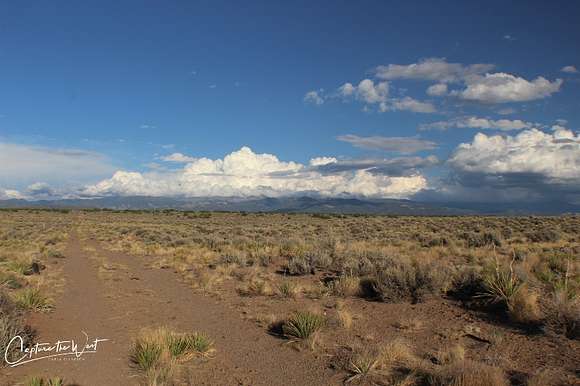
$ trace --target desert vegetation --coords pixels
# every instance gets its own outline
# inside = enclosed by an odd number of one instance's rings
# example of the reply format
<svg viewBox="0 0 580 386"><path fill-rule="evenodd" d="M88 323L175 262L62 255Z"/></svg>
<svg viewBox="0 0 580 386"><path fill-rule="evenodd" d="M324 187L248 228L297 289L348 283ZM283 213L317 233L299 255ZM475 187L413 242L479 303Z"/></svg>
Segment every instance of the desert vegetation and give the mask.
<svg viewBox="0 0 580 386"><path fill-rule="evenodd" d="M277 342L275 350L285 350L296 355L307 355L337 375L337 383L393 385L565 385L578 383L580 311L580 217L414 217L288 214L86 210L71 213L23 211L2 212L2 303L2 338L27 329L23 318L27 313L50 311L59 292L59 268L67 235L74 228L100 279L115 286L121 272L127 272L133 281L129 260L115 261L114 256L128 256L148 270L176 272L175 278L188 285L179 297L202 296L233 310L250 328ZM226 330L220 346L193 326L191 332L149 327L134 335L132 347L126 347L126 362L137 378L147 385L178 384L202 367L194 364L220 363L220 357L228 352ZM112 252L106 259L101 249ZM230 343L252 345L252 341Z"/></svg>
<svg viewBox="0 0 580 386"><path fill-rule="evenodd" d="M242 301L241 313L272 334L312 350L314 356L324 353L332 358L340 354L337 345L351 348L352 354L345 364L337 367L349 382L404 382L408 384L475 385L483 377L498 385L533 383L540 372L552 371L553 384L566 384L576 378L574 364L563 358L578 359L579 311L580 218L576 216L548 217L410 217L240 213L195 213L168 211L119 213L104 211L87 214L83 221L83 234L91 234L109 249L139 256L148 256L151 267L178 271L194 290L227 302ZM406 353L404 367L399 359L385 361L382 346ZM552 350L555 359L540 363L539 356L546 350ZM448 353L433 355L443 346L453 346ZM408 343L392 342L395 337L404 337ZM515 345L529 352L526 356L514 349Z"/></svg>

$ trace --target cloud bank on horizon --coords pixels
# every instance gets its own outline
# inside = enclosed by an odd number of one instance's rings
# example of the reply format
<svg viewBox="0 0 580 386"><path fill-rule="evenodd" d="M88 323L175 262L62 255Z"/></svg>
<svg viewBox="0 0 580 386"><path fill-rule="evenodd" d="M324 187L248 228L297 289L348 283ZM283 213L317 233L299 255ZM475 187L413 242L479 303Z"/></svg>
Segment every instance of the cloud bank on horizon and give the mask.
<svg viewBox="0 0 580 386"><path fill-rule="evenodd" d="M222 159L197 158L179 153L173 153L160 158L163 162L184 165L175 169L165 169L142 172L118 170L110 177L93 184L87 184L72 190L56 190L46 183L38 182L30 185L22 192L12 189L0 189L0 199L21 198L33 199L63 197L142 196L226 197L233 196L265 196L276 197L300 194L311 194L334 197L400 198L421 197L421 193L428 192L431 199L438 194L440 199L463 200L480 196L483 191L488 199L522 198L539 199L562 193L575 203L580 196L580 134L555 124L548 133L534 128L523 130L515 135L498 135L476 134L472 142L459 144L444 165L455 178L452 182L443 180L430 182L422 171L442 164L435 156L419 157L408 154L433 148L434 143L416 138L361 137L354 135L345 135L338 138L355 146L399 152L404 155L389 158L341 159L326 156L313 158L308 164L280 160L273 154L257 154L248 147L244 147L227 155ZM45 171L58 170L65 174L88 165L73 164L87 155L76 151L62 151L44 162ZM39 152L43 149L19 149L26 152Z"/></svg>

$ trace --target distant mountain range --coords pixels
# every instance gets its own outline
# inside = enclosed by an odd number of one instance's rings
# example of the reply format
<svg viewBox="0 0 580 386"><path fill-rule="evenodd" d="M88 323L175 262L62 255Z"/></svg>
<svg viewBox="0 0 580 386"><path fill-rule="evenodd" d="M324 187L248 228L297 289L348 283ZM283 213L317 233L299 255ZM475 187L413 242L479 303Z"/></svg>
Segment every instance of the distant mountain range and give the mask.
<svg viewBox="0 0 580 386"><path fill-rule="evenodd" d="M421 202L408 200L386 199L327 198L301 196L277 198L257 197L249 198L229 197L183 198L138 196L124 197L119 196L88 199L66 199L31 201L16 199L0 200L0 208L92 208L126 210L141 210L170 209L200 211L223 211L315 213L374 214L409 215L440 215L501 214L512 215L580 213L580 206L557 202L543 203L502 203L498 204L482 203L451 203Z"/></svg>

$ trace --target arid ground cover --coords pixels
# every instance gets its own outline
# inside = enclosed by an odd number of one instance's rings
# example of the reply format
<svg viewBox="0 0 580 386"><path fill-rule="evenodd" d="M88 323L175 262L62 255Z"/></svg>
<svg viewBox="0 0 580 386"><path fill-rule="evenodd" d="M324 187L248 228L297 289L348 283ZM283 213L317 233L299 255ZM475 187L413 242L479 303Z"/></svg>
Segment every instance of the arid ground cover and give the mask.
<svg viewBox="0 0 580 386"><path fill-rule="evenodd" d="M407 217L245 213L81 211L0 211L0 272L1 290L0 341L4 348L13 335L21 334L29 344L85 333L107 339L95 354L77 361L42 360L16 367L3 366L0 373L5 384L48 385L60 384L231 385L319 385L346 384L409 385L571 385L579 383L580 337L580 217ZM8 355L19 357L16 348Z"/></svg>

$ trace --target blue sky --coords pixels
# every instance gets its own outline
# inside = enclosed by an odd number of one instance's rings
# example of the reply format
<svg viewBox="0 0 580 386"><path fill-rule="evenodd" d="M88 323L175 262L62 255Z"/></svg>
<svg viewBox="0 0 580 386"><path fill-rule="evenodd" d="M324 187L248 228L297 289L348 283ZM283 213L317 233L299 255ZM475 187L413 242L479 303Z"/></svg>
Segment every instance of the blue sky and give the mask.
<svg viewBox="0 0 580 386"><path fill-rule="evenodd" d="M424 176L419 190L381 189L393 181L381 180L352 188L352 176L340 181L331 194L410 197L420 191L445 192L450 175L482 174L491 178L529 174L542 186L517 185L518 193L491 183L492 194L514 197L541 197L552 186L571 186L575 202L579 163L577 135L580 124L580 29L578 21L580 6L576 1L546 2L532 1L469 3L462 1L431 2L343 1L313 2L253 2L133 1L111 2L3 2L0 7L0 141L5 150L0 167L0 189L23 192L33 183L67 194L110 178L115 171L138 172L147 179L136 193L218 194L224 183L207 192L160 191L158 184L187 169L187 163L164 162L162 158L177 152L193 159L204 157L217 161L247 145L256 154L273 154L282 162L295 162L307 167L312 157L332 157L351 173L363 170L382 177ZM555 167L521 166L510 154L530 155L529 142L516 137L532 128L552 137L534 139L536 145L565 136L572 143L565 149L547 147L544 152ZM514 141L503 154L472 154L456 154L459 143L472 143L478 131L489 137L500 135ZM372 90L382 81L387 91L372 95L358 86L365 78L372 82ZM129 194L125 181L91 192ZM81 172L67 169L77 153L90 160ZM223 191L250 195L261 191L247 188L248 179L241 190L227 185ZM385 162L393 162L405 163L405 170L381 172ZM434 162L408 167L409 158L438 157ZM331 174L326 170L300 170L303 179L316 179L311 173ZM401 137L410 137L416 151L402 150ZM363 160L379 162L370 168L352 167ZM448 89L436 95L426 90L435 84ZM271 186L263 193L282 194L285 189ZM464 165L485 157L477 170ZM554 169L561 161L568 165L564 175ZM468 69L477 64L489 66L473 74ZM490 156L502 160L502 167L495 169ZM61 155L34 161L45 152ZM437 66L448 71L447 76L432 71ZM505 75L486 80L486 73ZM307 190L319 190L314 181ZM433 122L446 122L433 129ZM274 167L269 173L287 169ZM423 72L412 71L422 64ZM229 173L218 165L219 173Z"/></svg>

